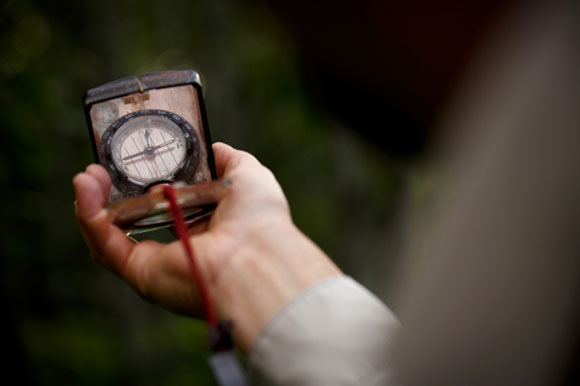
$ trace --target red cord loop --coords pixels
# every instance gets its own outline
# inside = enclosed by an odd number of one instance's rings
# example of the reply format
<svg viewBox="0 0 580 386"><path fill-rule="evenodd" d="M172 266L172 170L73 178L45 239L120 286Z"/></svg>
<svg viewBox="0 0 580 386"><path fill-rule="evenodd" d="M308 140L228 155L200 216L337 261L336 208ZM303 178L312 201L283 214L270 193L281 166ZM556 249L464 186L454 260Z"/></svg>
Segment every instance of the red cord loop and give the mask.
<svg viewBox="0 0 580 386"><path fill-rule="evenodd" d="M218 321L215 313L198 265L190 242L188 230L184 219L182 211L178 204L175 190L171 184L163 187L163 194L169 203L175 226L175 230L177 235L181 241L190 260L195 281L202 299L206 319L210 326L208 338L210 349L215 353L211 355L209 362L211 370L217 382L220 386L249 386L243 370L232 350L234 345L233 342L231 332L233 326L231 321Z"/></svg>
<svg viewBox="0 0 580 386"><path fill-rule="evenodd" d="M207 322L212 326L217 326L217 318L209 295L193 250L189 237L188 229L185 222L182 211L177 202L177 196L175 190L172 185L167 185L163 187L164 197L168 200L175 227L175 231L178 237L181 241L187 255L191 263L193 276L202 300L204 311L204 315Z"/></svg>

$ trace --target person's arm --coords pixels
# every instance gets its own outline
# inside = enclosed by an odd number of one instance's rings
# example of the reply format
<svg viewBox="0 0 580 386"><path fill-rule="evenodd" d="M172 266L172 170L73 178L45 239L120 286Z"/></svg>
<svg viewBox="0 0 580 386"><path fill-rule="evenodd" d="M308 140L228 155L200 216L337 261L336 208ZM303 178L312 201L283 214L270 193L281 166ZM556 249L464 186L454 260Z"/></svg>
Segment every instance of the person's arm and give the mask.
<svg viewBox="0 0 580 386"><path fill-rule="evenodd" d="M248 153L236 150L225 144L213 145L218 176L232 180L232 190L219 204L208 222L197 225L191 240L205 281L220 318L234 321L234 341L244 353L254 347L250 355L256 370L269 384L290 385L302 380L301 384L321 384L320 372L311 366L327 358L326 369L350 365L349 378L377 367L394 320L381 302L353 281L345 277L332 261L293 224L286 199L273 174ZM77 175L73 180L77 198L75 210L85 238L94 259L127 281L144 297L176 312L199 316L200 300L190 273L190 265L178 241L166 245L151 241L136 243L108 221L105 207L110 187L110 177L100 165L90 165L85 172ZM284 361L294 362L293 370L280 379L279 373L288 369Z"/></svg>
<svg viewBox="0 0 580 386"><path fill-rule="evenodd" d="M394 375L390 358L391 343L400 324L383 303L366 289L350 277L341 276L328 279L316 285L297 297L274 317L263 330L249 353L253 381L258 385L313 386L318 385L348 385L383 386L394 385Z"/></svg>
<svg viewBox="0 0 580 386"><path fill-rule="evenodd" d="M214 151L218 175L232 180L232 191L219 204L210 221L191 238L209 292L220 316L235 321L235 339L241 350L248 350L259 332L271 317L294 297L316 283L330 277L340 275L340 271L324 253L295 227L291 220L287 201L273 174L252 156L223 144L214 144ZM73 180L77 198L75 207L77 216L87 243L95 260L125 279L144 297L176 312L200 315L200 302L189 269L189 263L178 241L166 245L151 241L136 243L108 221L105 208L111 183L107 172L100 165L90 165L85 172L77 175Z"/></svg>

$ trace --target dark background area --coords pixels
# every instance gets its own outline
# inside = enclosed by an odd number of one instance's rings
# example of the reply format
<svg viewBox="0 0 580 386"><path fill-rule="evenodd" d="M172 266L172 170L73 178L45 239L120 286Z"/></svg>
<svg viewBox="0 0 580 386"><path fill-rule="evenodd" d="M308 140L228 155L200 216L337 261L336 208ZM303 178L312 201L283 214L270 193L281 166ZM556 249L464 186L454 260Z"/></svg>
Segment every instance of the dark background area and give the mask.
<svg viewBox="0 0 580 386"><path fill-rule="evenodd" d="M305 11L306 2L236 2L228 0L166 1L9 1L0 5L0 178L3 184L0 261L3 347L8 358L1 364L23 384L50 385L56 384L197 385L212 384L206 364L205 329L203 323L170 313L139 298L124 283L91 261L73 215L72 177L93 160L80 96L88 89L125 76L160 70L194 69L202 75L212 137L253 153L276 174L288 197L296 224L334 259L343 270L371 288L382 287L399 248L397 224L399 204L405 200L428 206L429 193L436 182L424 159L432 136L431 125L440 104L460 71L494 8L495 2L453 8L451 13L420 3L413 8L362 1L353 12L350 3L326 2ZM171 241L169 233L155 233L157 239ZM448 17L435 17L440 10Z"/></svg>

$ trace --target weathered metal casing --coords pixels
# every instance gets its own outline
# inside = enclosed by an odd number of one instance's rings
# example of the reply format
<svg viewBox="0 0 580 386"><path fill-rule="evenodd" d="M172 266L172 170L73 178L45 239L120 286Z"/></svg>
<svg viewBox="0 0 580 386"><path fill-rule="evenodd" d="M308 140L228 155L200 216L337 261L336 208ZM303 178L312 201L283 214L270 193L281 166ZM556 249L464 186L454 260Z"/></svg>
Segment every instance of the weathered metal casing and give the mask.
<svg viewBox="0 0 580 386"><path fill-rule="evenodd" d="M96 162L101 164L106 161L100 158L98 149L102 137L107 128L119 118L137 111L154 109L168 111L176 114L185 119L191 126L200 142L199 153L199 160L196 164L193 172L188 174L187 180L175 180L191 185L209 182L216 179L215 165L211 146L211 142L203 98L200 78L197 72L190 70L184 71L167 71L142 74L140 78L132 76L116 80L89 90L83 95L83 103L94 155ZM143 191L125 189L112 178L113 184L109 198L110 202L141 195Z"/></svg>

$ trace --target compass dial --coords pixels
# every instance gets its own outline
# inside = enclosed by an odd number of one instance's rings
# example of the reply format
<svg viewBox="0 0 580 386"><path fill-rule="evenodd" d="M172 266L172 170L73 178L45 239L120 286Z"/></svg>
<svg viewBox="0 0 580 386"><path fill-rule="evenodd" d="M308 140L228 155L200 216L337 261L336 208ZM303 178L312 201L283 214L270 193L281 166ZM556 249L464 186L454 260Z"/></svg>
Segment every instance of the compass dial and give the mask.
<svg viewBox="0 0 580 386"><path fill-rule="evenodd" d="M117 167L134 179L145 182L170 178L183 162L185 157L185 139L180 129L175 123L164 118L153 116L142 116L126 123L121 127L112 142L112 152L113 160Z"/></svg>
<svg viewBox="0 0 580 386"><path fill-rule="evenodd" d="M103 135L99 148L103 164L109 171L115 182L128 190L138 190L158 181L169 181L186 180L194 171L199 153L199 143L194 131L190 124L178 115L162 110L142 110L124 116L112 124Z"/></svg>

